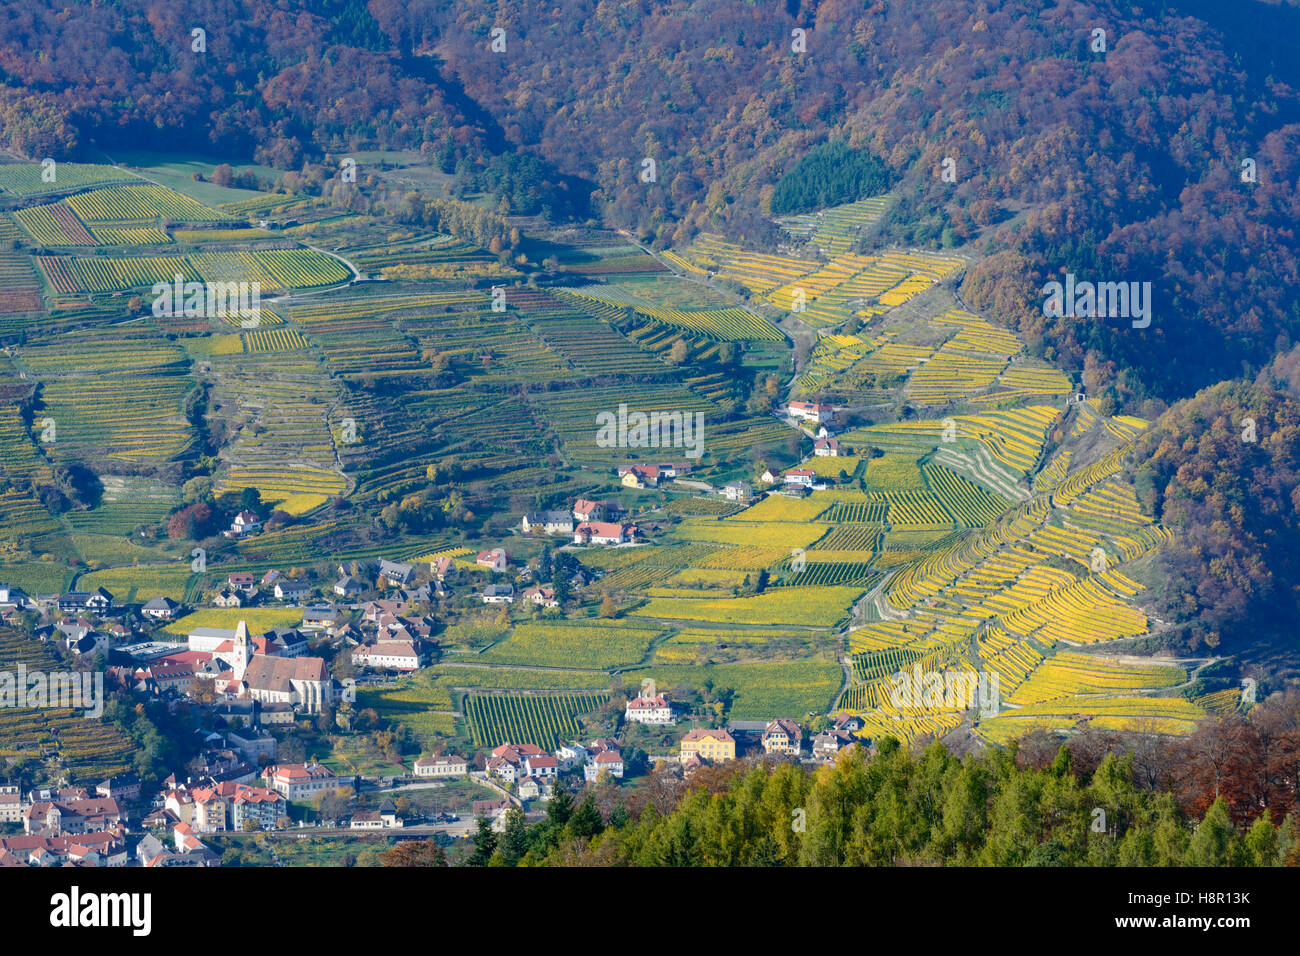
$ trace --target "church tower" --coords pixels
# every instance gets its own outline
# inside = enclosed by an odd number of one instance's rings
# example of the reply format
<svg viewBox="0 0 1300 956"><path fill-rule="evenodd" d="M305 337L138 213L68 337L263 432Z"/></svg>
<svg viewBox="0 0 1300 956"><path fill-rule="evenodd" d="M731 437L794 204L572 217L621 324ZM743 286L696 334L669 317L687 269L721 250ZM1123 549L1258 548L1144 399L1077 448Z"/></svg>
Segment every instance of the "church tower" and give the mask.
<svg viewBox="0 0 1300 956"><path fill-rule="evenodd" d="M245 621L241 620L238 624L233 642L232 670L235 681L242 681L253 652L252 644Z"/></svg>

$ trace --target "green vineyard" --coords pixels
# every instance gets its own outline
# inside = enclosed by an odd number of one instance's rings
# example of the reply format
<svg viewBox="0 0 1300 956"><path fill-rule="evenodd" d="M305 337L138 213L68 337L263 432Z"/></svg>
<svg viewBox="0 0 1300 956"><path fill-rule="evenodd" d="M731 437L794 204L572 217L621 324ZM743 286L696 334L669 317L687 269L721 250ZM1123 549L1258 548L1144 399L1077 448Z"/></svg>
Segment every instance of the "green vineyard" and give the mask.
<svg viewBox="0 0 1300 956"><path fill-rule="evenodd" d="M464 706L475 744L479 746L494 747L507 742L516 744L531 743L548 750L554 749L560 740L576 738L580 732L576 716L594 711L608 702L608 695L569 693L553 695L471 695L466 698Z"/></svg>

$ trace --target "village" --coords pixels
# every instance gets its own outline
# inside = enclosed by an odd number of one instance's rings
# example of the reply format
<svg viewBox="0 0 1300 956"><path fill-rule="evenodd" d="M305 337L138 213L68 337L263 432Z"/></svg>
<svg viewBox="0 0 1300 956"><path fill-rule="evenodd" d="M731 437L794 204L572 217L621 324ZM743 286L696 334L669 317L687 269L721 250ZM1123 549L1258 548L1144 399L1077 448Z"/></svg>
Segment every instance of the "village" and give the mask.
<svg viewBox="0 0 1300 956"><path fill-rule="evenodd" d="M410 837L467 837L480 819L500 831L512 806L536 815L560 786L574 793L594 784L622 783L655 770L690 778L699 768L751 757L827 763L845 748L868 743L855 736L862 721L848 714L817 718L815 733L788 715L708 727L652 685L626 697L618 735L638 726L676 735L675 753L627 759L618 736L565 741L550 751L529 742L506 742L465 755L439 751L419 756L402 776L341 776L315 760L283 761L279 752L301 722L332 717L342 725L353 719L357 688L415 673L438 657L438 602L467 595L484 605L525 605L534 613L562 618L560 595L580 591L592 578L580 568L561 583L541 584L536 560L517 564L505 543L466 556L437 556L423 565L381 559L340 565L328 580L304 571L230 572L193 607L163 596L124 605L107 588L40 596L0 583L0 621L29 633L80 668L103 670L108 691L135 699L198 708L206 715L194 761L171 770L152 791L132 774L47 788L0 787L0 851L0 866L217 866L222 856L209 845L214 834L309 831L334 834L358 831ZM618 501L578 498L569 509L522 513L517 531L527 538L552 539L574 548L643 546L641 532ZM470 801L467 814L413 809L410 792L468 782L484 797ZM689 475L690 463L629 464L616 469L620 486L638 490ZM824 430L832 414L828 406L791 402L790 417L822 426L814 454L835 456L838 444ZM194 625L181 636L166 628L207 606L235 618L235 627ZM781 494L805 494L813 472L797 468L760 478ZM293 612L297 624L256 629L245 620L267 606ZM744 505L762 495L744 481L707 492ZM261 530L255 512L238 513L226 535L241 538Z"/></svg>

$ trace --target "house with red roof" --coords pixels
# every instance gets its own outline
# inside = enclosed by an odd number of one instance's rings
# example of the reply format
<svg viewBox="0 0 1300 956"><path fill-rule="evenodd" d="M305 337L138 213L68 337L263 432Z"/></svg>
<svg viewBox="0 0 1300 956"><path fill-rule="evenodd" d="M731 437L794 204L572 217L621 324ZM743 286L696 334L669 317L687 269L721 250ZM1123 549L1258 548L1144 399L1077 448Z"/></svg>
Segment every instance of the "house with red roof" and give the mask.
<svg viewBox="0 0 1300 956"><path fill-rule="evenodd" d="M574 544L618 545L627 542L635 541L637 530L636 526L617 523L594 521L584 521L578 525L574 532Z"/></svg>

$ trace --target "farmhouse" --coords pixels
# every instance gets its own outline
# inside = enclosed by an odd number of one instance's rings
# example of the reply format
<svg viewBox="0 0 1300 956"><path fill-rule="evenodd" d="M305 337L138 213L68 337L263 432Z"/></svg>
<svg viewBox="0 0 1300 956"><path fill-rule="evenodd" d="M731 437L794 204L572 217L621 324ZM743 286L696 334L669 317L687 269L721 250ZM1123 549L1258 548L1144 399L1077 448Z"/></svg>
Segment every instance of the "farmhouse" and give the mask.
<svg viewBox="0 0 1300 956"><path fill-rule="evenodd" d="M839 751L855 743L853 735L846 730L828 730L813 737L811 744L812 756L818 759L833 759Z"/></svg>
<svg viewBox="0 0 1300 956"><path fill-rule="evenodd" d="M331 634L343 617L337 608L329 605L319 605L306 608L303 613L302 628L309 630L324 631L327 635Z"/></svg>
<svg viewBox="0 0 1300 956"><path fill-rule="evenodd" d="M814 454L819 457L836 457L840 456L839 440L834 438L824 437L816 440L814 444Z"/></svg>
<svg viewBox="0 0 1300 956"><path fill-rule="evenodd" d="M228 575L227 583L231 588L235 588L250 593L254 591L256 587L254 575L250 572L234 572Z"/></svg>

